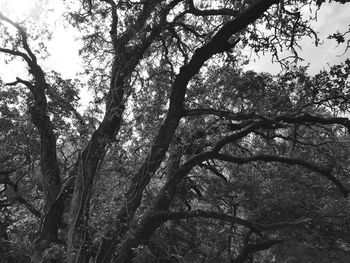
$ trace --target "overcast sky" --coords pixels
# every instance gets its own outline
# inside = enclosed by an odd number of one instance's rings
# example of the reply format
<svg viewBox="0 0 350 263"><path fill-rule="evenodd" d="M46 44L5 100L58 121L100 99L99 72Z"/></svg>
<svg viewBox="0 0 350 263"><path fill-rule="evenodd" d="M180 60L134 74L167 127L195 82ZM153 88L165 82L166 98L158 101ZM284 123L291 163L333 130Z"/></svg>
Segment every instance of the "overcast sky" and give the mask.
<svg viewBox="0 0 350 263"><path fill-rule="evenodd" d="M319 10L318 19L313 25L316 32L319 32L321 40L325 42L316 48L311 38L305 38L302 42L302 49L298 54L305 59L304 65L310 63L309 73L314 74L323 69L327 69L329 65L333 65L341 62L350 57L350 50L342 56L339 56L344 53L345 45L337 47L336 41L327 39L328 35L335 32L349 29L350 21L350 5L330 4L325 5ZM61 28L60 15L63 12L62 5L55 1L48 1L55 4L53 4L56 11L56 16L50 17L57 23L52 40L48 43L48 49L51 55L44 63L44 68L53 69L61 73L65 78L74 78L76 73L81 67L81 62L78 54L78 50L80 46L79 40L76 39L78 35L74 29ZM251 63L245 68L261 72L266 71L274 74L280 72L280 67L277 63L271 64L271 54L266 54L265 56L255 60L251 59ZM0 77L6 82L13 81L16 76L23 74L22 67L15 63L9 65L5 65L0 61ZM34 0L0 0L0 3L8 1L20 3L21 2L36 1Z"/></svg>
<svg viewBox="0 0 350 263"><path fill-rule="evenodd" d="M344 55L346 44L337 46L336 40L326 39L329 35L334 33L338 30L342 33L350 29L350 4L343 5L335 3L324 4L319 11L317 20L313 24L314 30L319 33L320 40L324 43L316 47L313 39L308 38L304 38L301 43L302 50L297 50L299 54L305 61L300 64L305 65L310 64L308 72L313 75L323 69L328 69L330 65L334 65L343 62L346 58L350 58L350 49ZM281 69L278 63L271 64L271 54L267 54L254 62L252 62L245 68L261 72L262 71L267 71L273 74L278 73ZM348 37L350 40L350 33Z"/></svg>

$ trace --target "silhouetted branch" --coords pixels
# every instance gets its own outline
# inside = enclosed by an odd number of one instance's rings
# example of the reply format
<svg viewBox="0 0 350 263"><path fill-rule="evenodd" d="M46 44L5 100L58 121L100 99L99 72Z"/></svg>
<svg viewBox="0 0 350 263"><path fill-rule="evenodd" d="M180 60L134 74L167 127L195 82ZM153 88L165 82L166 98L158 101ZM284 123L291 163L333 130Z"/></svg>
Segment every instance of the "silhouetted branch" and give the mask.
<svg viewBox="0 0 350 263"><path fill-rule="evenodd" d="M274 118L275 121L281 121L286 123L299 124L305 125L308 124L312 124L314 123L327 125L336 124L342 125L348 129L350 132L350 120L347 118L338 117L334 118L330 117L322 117L308 114L304 114L300 116L284 115Z"/></svg>
<svg viewBox="0 0 350 263"><path fill-rule="evenodd" d="M0 46L0 52L2 52L10 55L22 57L27 63L31 63L31 61L28 56L24 53L19 51L11 50L12 49L2 48Z"/></svg>
<svg viewBox="0 0 350 263"><path fill-rule="evenodd" d="M38 218L41 218L41 214L39 210L38 210L31 204L25 199L24 198L20 196L16 196L15 199L17 201L21 204L25 206L30 212Z"/></svg>
<svg viewBox="0 0 350 263"><path fill-rule="evenodd" d="M27 53L28 53L29 57L27 55L23 56L23 53L19 52L18 53L22 53L18 55L22 57L28 62L26 63L31 63L36 64L37 62L36 56L34 54L31 50L28 44L28 37L26 32L24 28L17 23L13 21L4 15L0 12L0 19L7 22L8 23L17 29L18 32L21 37L21 40L23 47ZM18 52L16 50L14 54L11 54L14 55ZM0 51L5 52L1 50L0 50ZM26 58L27 56L28 60Z"/></svg>
<svg viewBox="0 0 350 263"><path fill-rule="evenodd" d="M155 221L159 221L163 222L169 220L175 220L192 218L199 217L214 219L218 219L219 220L237 224L244 226L248 228L253 232L256 233L260 233L260 231L253 222L236 217L231 216L226 214L213 212L211 211L197 210L193 210L195 211L178 212L162 211L156 212L151 216Z"/></svg>
<svg viewBox="0 0 350 263"><path fill-rule="evenodd" d="M256 252L269 249L270 248L275 245L283 242L283 240L265 240L267 241L262 241L258 243L252 244L246 244L243 248L239 255L234 259L230 262L235 263L242 263L246 262L246 261L250 255Z"/></svg>
<svg viewBox="0 0 350 263"><path fill-rule="evenodd" d="M346 197L350 194L350 190L345 187L333 174L332 168L328 168L320 167L316 165L306 161L302 159L287 158L287 157L267 155L260 155L243 158L244 157L237 157L216 153L212 158L224 161L231 162L239 164L244 164L252 162L260 161L265 162L275 162L284 163L290 165L297 165L301 166L318 173L322 175L336 185L342 194Z"/></svg>
<svg viewBox="0 0 350 263"><path fill-rule="evenodd" d="M262 231L270 231L279 230L285 228L294 227L312 222L312 220L308 218L292 222L286 221L279 222L268 224L263 224L233 216L227 214L210 211L198 210L193 211L177 212L165 211L161 211L155 212L151 215L149 221L153 220L159 224L159 222L163 222L169 220L174 220L194 218L200 217L210 219L215 219L236 224L241 225L248 228L252 232L260 235Z"/></svg>
<svg viewBox="0 0 350 263"><path fill-rule="evenodd" d="M202 10L195 7L193 0L188 0L188 4L189 8L186 12L197 16L213 16L224 15L236 17L239 13L237 10L234 10L229 8L211 9Z"/></svg>
<svg viewBox="0 0 350 263"><path fill-rule="evenodd" d="M236 113L226 110L220 110L209 108L203 108L201 109L187 109L183 111L183 116L195 116L208 115L212 115L229 119L237 121L250 119L255 117L259 117L260 116L254 113Z"/></svg>
<svg viewBox="0 0 350 263"><path fill-rule="evenodd" d="M206 169L207 169L220 178L221 178L225 181L227 182L227 178L215 168L216 167L209 164L200 164L200 166Z"/></svg>
<svg viewBox="0 0 350 263"><path fill-rule="evenodd" d="M18 84L24 84L31 92L35 92L35 88L31 82L24 80L18 77L16 77L16 81L8 83L5 84L8 86L16 86Z"/></svg>

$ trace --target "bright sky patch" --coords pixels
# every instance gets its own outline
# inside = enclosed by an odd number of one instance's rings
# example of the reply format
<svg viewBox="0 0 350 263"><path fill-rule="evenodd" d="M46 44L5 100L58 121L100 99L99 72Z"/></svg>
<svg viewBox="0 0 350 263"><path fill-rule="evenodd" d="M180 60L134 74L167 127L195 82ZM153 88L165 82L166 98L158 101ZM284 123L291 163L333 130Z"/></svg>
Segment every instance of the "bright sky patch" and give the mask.
<svg viewBox="0 0 350 263"><path fill-rule="evenodd" d="M35 14L38 7L38 2L35 0L0 0L0 10L10 18L15 21L20 22L24 21L31 16Z"/></svg>

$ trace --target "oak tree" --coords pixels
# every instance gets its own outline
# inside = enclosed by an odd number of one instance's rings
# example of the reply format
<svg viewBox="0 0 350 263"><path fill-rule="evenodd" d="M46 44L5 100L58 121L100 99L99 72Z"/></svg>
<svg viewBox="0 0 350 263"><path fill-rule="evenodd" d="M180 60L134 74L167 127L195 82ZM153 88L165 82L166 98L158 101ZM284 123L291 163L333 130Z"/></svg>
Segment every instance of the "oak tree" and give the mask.
<svg viewBox="0 0 350 263"><path fill-rule="evenodd" d="M240 1L147 0L139 1L85 0L77 6L67 1L65 20L81 31L83 43L80 54L85 64L79 79L65 79L57 72L44 69L41 62L46 59L45 40L52 33L50 27L40 26L31 18L17 22L4 12L0 11L1 53L6 59L23 61L27 73L8 83L0 82L0 138L2 150L0 154L1 212L0 224L1 252L7 262L219 262L266 262L272 258L277 262L306 262L332 259L342 263L349 255L349 137L350 121L348 117L350 60L310 77L306 68L293 66L291 60L281 59L281 51L290 52L292 59L299 59L298 48L303 37L308 36L319 42L317 34L311 27L311 18L303 16L304 9L323 6L324 1L305 1L250 0ZM241 53L243 49L260 54L269 51L285 70L276 76L243 70L247 58ZM83 111L79 104L79 91L84 87L90 88L94 99ZM342 43L346 42L346 32L336 32L331 37Z"/></svg>

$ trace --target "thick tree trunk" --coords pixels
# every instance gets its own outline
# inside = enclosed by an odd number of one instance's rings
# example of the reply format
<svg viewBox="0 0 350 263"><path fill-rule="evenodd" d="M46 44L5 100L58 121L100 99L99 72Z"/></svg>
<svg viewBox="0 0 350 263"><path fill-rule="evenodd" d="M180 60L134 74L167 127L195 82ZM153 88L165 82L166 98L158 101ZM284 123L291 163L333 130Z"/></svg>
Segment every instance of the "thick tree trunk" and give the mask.
<svg viewBox="0 0 350 263"><path fill-rule="evenodd" d="M34 98L34 104L30 109L31 118L33 122L40 134L40 140L41 146L40 151L41 181L44 198L44 215L38 237L35 242L36 251L35 252L35 261L41 259L43 251L50 246L50 244L58 241L58 237L57 235L64 207L64 203L54 203L59 194L61 189L60 171L57 160L56 147L56 138L53 130L53 126L47 112L47 101L45 92L48 86L46 82L44 73L41 68L41 67L36 64L36 59L34 55L32 55L33 61L29 65L35 81L33 86L29 83L25 83L30 89Z"/></svg>
<svg viewBox="0 0 350 263"><path fill-rule="evenodd" d="M88 144L81 153L80 167L75 182L74 192L69 215L69 219L68 238L67 242L68 246L68 262L76 262L74 258L78 257L78 262L82 262L81 259L86 257L85 253L88 242L87 229L88 225L88 214L91 191L98 164L102 161L106 146L114 135L119 130L122 118L122 114L124 109L123 102L123 89L121 86L119 93L120 96L115 111L109 110L99 129L93 134Z"/></svg>
<svg viewBox="0 0 350 263"><path fill-rule="evenodd" d="M87 249L83 247L88 243L87 229L88 223L88 212L91 190L96 171L97 166L103 159L105 148L111 141L119 131L121 125L125 102L124 93L129 84L131 76L143 55L158 33L159 29L156 27L149 34L149 28L144 28L147 19L152 12L155 5L160 2L154 0L150 0L145 3L134 25L129 27L124 33L118 36L116 31L117 23L117 17L114 13L110 32L116 56L113 65L111 74L112 78L106 104L106 112L103 120L98 129L93 133L92 137L82 153L81 168L76 180L70 212L70 220L68 232L68 258L67 262L81 262L81 259L86 257L85 252ZM125 215L129 214L122 208L119 213L120 222L124 225ZM144 39L140 44L139 39ZM112 9L116 8L112 4Z"/></svg>
<svg viewBox="0 0 350 263"><path fill-rule="evenodd" d="M133 198L126 202L131 209L136 209L141 201L143 190L158 167L163 159L175 132L182 114L184 100L188 82L199 70L206 61L215 54L226 51L235 47L227 41L235 34L257 19L268 9L274 4L279 2L276 0L261 0L256 2L249 8L233 20L228 22L214 35L213 39L203 46L197 49L188 64L182 67L173 84L172 89L169 108L167 116L157 135L150 153L147 158L156 162L151 166L146 159L142 168L147 168L136 174L133 180L134 184L127 193L134 193ZM153 214L158 211L167 210L172 202L176 191L177 186L193 167L189 165L180 168L173 177L170 177L165 185L160 192L156 201L150 210L146 213L141 221L137 230L133 233L121 244L116 262L131 262L133 255L133 250L137 245L147 242L156 229L158 228L162 221L154 219ZM118 232L108 234L111 242L104 240L104 245L110 250L105 250L106 253L112 253L118 241L121 237ZM110 262L108 261L95 261L98 262ZM163 146L160 148L156 147Z"/></svg>
<svg viewBox="0 0 350 263"><path fill-rule="evenodd" d="M106 112L104 118L99 127L93 134L87 145L84 149L81 154L80 168L76 178L73 196L69 216L68 238L67 242L68 248L68 258L67 262L84 262L82 260L87 257L86 252L89 245L87 232L88 224L88 214L91 191L97 167L103 160L105 149L120 130L125 101L124 94L131 74L135 69L138 63L140 54L131 48L126 49L127 42L122 42L118 45L124 45L124 47L118 46L118 50L121 52L117 57L113 65L112 74L112 78L106 106ZM124 64L121 63L123 60Z"/></svg>
<svg viewBox="0 0 350 263"><path fill-rule="evenodd" d="M232 35L238 32L254 21L273 4L278 0L270 0L268 1L259 1L254 4L245 12L233 20L224 25L213 38L212 40L196 51L188 64L182 67L173 84L170 99L170 103L167 116L160 128L148 155L138 172L134 176L126 196L125 204L120 208L115 225L109 228L105 237L102 241L95 262L109 262L116 247L122 240L128 229L128 224L141 202L143 191L153 175L163 160L183 114L183 106L187 85L190 80L207 60L215 54L231 49L233 45L228 41ZM74 242L76 230L82 228L87 222L81 218L84 214L84 210L88 208L90 191L97 165L100 161L99 157L107 144L107 140L113 137L120 127L124 89L125 84L138 63L144 52L151 43L145 42L136 47L126 48L132 35L125 33L118 41L114 41L118 56L113 68L113 76L105 118L98 129L94 134L86 150L87 156L82 160L83 164L81 171L78 176L72 202L70 217L70 224L68 250L72 256L68 262L73 262L74 256ZM150 6L155 5L155 1L151 1L139 18L137 24L132 28L134 33L141 35L142 28L139 24L143 24L151 10ZM168 197L157 202L160 209L167 209L171 202L176 184L172 184L171 190L162 193ZM158 226L157 222L153 222L154 228L147 232L147 238ZM78 244L84 243L83 237L80 233ZM144 221L148 226L147 215Z"/></svg>

